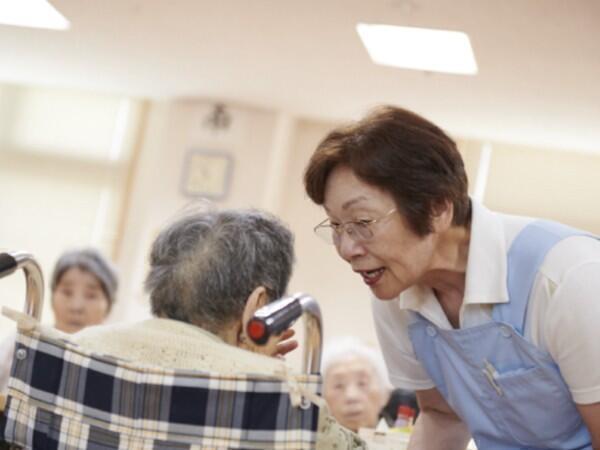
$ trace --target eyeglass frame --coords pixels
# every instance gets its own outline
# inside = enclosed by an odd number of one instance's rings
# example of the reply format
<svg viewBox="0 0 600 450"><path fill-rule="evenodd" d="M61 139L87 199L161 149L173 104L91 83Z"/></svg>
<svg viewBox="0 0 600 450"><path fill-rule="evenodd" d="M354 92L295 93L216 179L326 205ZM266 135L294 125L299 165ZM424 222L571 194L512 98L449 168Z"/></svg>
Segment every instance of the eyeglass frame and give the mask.
<svg viewBox="0 0 600 450"><path fill-rule="evenodd" d="M331 222L329 218L325 219L313 228L313 232L323 240L330 244L337 245L344 231L352 239L356 242L366 242L372 239L375 235L371 227L392 215L395 211L396 213L398 209L394 207L384 215L376 219L362 220L355 220L343 222L335 226ZM371 236L367 238L361 238L357 233L349 232L347 226L355 227L362 227L371 233ZM324 235L319 234L318 229L331 228L331 239L329 239Z"/></svg>

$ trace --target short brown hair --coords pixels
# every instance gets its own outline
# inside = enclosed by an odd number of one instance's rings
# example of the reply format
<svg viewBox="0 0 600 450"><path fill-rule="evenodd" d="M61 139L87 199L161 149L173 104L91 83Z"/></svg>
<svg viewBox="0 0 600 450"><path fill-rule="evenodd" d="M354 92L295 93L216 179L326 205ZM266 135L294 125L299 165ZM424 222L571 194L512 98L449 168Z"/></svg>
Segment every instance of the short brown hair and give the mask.
<svg viewBox="0 0 600 450"><path fill-rule="evenodd" d="M453 204L453 225L465 226L470 222L471 208L468 193L468 183L463 161L454 141L442 130L434 124L413 112L395 106L380 106L360 121L333 130L320 142L310 160L304 175L305 190L315 204L323 205L327 179L334 168L341 165L348 166L358 178L391 194L400 213L404 215L414 232L422 236L431 232L432 219L440 207L448 202Z"/></svg>

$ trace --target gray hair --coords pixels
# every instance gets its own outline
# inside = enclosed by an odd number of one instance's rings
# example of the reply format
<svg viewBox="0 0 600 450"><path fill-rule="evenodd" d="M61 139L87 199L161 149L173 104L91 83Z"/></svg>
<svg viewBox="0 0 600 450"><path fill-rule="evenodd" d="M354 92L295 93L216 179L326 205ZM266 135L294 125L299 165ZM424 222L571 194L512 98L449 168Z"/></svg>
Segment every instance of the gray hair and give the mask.
<svg viewBox="0 0 600 450"><path fill-rule="evenodd" d="M289 229L272 215L256 210L196 211L177 220L162 230L152 245L150 257L150 269L144 285L149 294L154 315L194 324L215 333L224 325L241 317L248 297L256 287L265 286L270 302L283 296L287 288L294 260L293 237Z"/></svg>
<svg viewBox="0 0 600 450"><path fill-rule="evenodd" d="M373 348L368 346L358 338L351 336L338 337L333 339L325 346L322 359L322 369L323 377L325 378L329 369L336 364L347 360L353 357L358 357L368 362L372 367L380 382L383 391L387 391L391 390L392 386L389 379L385 363L380 352Z"/></svg>
<svg viewBox="0 0 600 450"><path fill-rule="evenodd" d="M110 310L116 298L116 293L118 286L118 277L117 272L112 263L108 260L98 251L92 248L86 248L67 251L62 254L55 264L50 283L51 291L55 290L63 275L71 268L78 268L91 274L97 278L108 301Z"/></svg>

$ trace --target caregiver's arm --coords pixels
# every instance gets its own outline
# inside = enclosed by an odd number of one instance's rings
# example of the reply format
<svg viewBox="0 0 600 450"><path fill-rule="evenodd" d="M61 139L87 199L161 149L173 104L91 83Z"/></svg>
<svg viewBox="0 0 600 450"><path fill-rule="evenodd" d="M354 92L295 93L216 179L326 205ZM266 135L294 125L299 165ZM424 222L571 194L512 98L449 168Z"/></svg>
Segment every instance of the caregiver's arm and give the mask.
<svg viewBox="0 0 600 450"><path fill-rule="evenodd" d="M594 450L600 450L600 403L593 403L595 404L584 405L578 404L576 405L590 433L592 440L592 445Z"/></svg>
<svg viewBox="0 0 600 450"><path fill-rule="evenodd" d="M419 405L421 411L418 417L410 439L408 450L465 450L470 439L470 435L466 426L450 407L436 388L425 390L417 391L416 394Z"/></svg>

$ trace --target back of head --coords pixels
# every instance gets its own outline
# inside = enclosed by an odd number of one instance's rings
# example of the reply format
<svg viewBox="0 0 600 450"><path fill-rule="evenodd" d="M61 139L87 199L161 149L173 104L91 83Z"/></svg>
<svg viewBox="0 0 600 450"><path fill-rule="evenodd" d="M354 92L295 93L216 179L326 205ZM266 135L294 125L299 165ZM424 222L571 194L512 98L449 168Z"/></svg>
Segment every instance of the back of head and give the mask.
<svg viewBox="0 0 600 450"><path fill-rule="evenodd" d="M241 317L247 298L256 287L264 286L271 301L284 295L290 278L294 259L292 235L288 228L272 215L256 210L195 211L177 219L160 233L153 244L150 256L150 270L146 280L146 288L149 293L154 315L194 324L215 333L222 327Z"/></svg>
<svg viewBox="0 0 600 450"><path fill-rule="evenodd" d="M117 272L112 263L102 256L98 250L91 248L85 248L68 251L62 254L55 264L50 283L51 291L55 290L63 275L71 268L78 268L90 273L99 280L102 289L109 303L109 310L116 298L116 293L118 286L118 277Z"/></svg>
<svg viewBox="0 0 600 450"><path fill-rule="evenodd" d="M408 110L392 106L381 106L358 122L335 129L326 136L317 147L305 171L304 180L306 192L316 204L323 204L327 180L332 170L338 166L348 166L362 181L380 188L392 195L398 209L418 235L425 235L431 231L431 219L446 202L453 205L455 225L466 225L470 218L470 205L466 173L462 159L454 141L442 130L430 121Z"/></svg>

